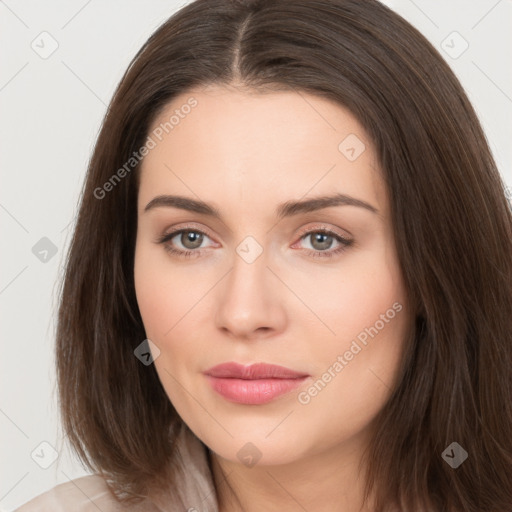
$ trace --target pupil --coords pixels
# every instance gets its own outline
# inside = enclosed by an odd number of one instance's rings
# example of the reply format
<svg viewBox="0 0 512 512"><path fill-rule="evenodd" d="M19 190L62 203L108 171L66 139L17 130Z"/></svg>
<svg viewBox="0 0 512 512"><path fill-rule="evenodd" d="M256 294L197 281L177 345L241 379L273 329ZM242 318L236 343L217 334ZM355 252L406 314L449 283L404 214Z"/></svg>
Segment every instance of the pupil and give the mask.
<svg viewBox="0 0 512 512"><path fill-rule="evenodd" d="M182 238L182 242L184 246L191 249L196 248L200 246L202 242L202 235L198 233L189 231L182 234L185 236L185 239ZM192 244L192 246L188 245L186 244ZM185 241L187 243L184 243L184 239Z"/></svg>
<svg viewBox="0 0 512 512"><path fill-rule="evenodd" d="M330 246L332 242L331 237L332 239L332 236L324 233L317 233L317 234L313 236L313 246L318 249L328 249ZM330 242L326 243L326 241L327 240ZM315 244L319 244L317 245L315 247Z"/></svg>

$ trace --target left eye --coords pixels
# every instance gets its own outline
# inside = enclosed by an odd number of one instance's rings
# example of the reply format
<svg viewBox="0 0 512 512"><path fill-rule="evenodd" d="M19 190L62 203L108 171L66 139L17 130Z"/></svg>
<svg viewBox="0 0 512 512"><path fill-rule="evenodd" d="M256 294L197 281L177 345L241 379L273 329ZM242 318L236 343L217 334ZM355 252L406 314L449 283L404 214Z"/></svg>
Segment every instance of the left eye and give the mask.
<svg viewBox="0 0 512 512"><path fill-rule="evenodd" d="M338 236L333 234L321 231L316 232L310 232L301 237L301 240L307 240L309 237L310 244L314 250L324 251L330 249L334 241L341 242L346 241Z"/></svg>
<svg viewBox="0 0 512 512"><path fill-rule="evenodd" d="M346 238L332 231L321 229L311 230L305 233L301 236L300 241L310 239L310 244L313 249L307 249L307 252L313 257L321 257L328 258L340 254L355 242L351 239ZM338 243L338 248L331 249L334 240Z"/></svg>

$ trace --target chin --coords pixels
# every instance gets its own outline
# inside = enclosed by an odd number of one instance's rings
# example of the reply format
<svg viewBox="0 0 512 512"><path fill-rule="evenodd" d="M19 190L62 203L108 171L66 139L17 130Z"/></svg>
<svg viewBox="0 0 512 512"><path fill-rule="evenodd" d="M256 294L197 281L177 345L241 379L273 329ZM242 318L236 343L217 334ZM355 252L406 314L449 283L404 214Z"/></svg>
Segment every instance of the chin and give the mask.
<svg viewBox="0 0 512 512"><path fill-rule="evenodd" d="M276 427L287 414L283 414L276 422L274 418L264 421L260 420L258 425L252 420L236 422L236 425L219 419L220 423L234 436L232 437L221 428L212 429L211 424L202 426L204 430L190 427L206 446L222 458L250 467L251 461L259 466L264 465L270 466L291 464L306 455L307 447L313 440L308 440L307 431L301 432L298 425L290 424L285 427L283 425Z"/></svg>

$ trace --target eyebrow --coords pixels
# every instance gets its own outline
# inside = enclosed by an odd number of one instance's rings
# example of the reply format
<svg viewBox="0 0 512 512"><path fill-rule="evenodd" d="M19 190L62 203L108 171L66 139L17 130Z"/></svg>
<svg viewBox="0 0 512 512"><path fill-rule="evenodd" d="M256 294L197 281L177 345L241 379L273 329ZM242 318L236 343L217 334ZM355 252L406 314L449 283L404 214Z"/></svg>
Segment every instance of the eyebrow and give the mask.
<svg viewBox="0 0 512 512"><path fill-rule="evenodd" d="M295 201L288 201L279 205L274 212L276 217L280 219L335 206L354 206L362 208L374 213L378 213L378 210L372 205L364 201L344 194L339 193L333 195L317 197L305 200ZM219 210L213 205L203 201L182 196L172 195L160 195L153 198L145 207L144 213L158 207L171 207L206 215L217 219L222 220L222 216Z"/></svg>

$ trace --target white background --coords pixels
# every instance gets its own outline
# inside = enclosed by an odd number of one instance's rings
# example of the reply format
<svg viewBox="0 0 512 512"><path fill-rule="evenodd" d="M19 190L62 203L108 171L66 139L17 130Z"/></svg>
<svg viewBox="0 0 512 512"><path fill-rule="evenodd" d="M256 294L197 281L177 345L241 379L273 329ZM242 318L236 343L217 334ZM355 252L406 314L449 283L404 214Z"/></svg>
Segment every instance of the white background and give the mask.
<svg viewBox="0 0 512 512"><path fill-rule="evenodd" d="M1 448L0 510L9 511L57 484L88 473L71 457L67 445L63 448L58 418L53 364L54 326L57 304L56 290L72 229L80 189L100 123L116 86L131 59L153 31L183 4L175 1L79 0L68 1L0 0L1 51L0 88L1 186L0 193L0 220L2 232L2 263L0 274L1 335L2 339L0 410ZM459 77L480 117L501 172L508 185L512 185L511 155L512 127L512 74L510 64L512 49L512 0L390 0L385 2L416 26L439 50ZM43 237L48 237L58 250L45 264L33 254L32 247ZM58 44L57 50L46 59L41 58L30 45L42 45L40 33L46 30ZM35 450L42 462L51 460L51 448L41 442L47 442L59 452L59 458L47 469L41 468L30 456ZM457 58L452 58L463 49L465 39L469 48ZM46 38L44 46L50 48L51 40ZM455 30L462 38L451 35Z"/></svg>

